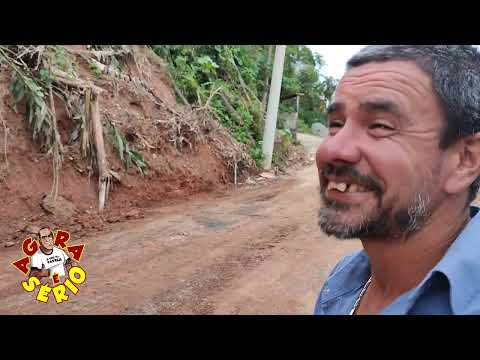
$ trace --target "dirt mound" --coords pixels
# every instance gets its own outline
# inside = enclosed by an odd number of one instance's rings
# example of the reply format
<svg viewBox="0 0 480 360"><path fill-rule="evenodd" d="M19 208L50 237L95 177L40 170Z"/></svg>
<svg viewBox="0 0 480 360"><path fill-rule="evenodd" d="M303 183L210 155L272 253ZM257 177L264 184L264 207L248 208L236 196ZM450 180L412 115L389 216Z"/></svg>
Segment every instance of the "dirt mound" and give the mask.
<svg viewBox="0 0 480 360"><path fill-rule="evenodd" d="M55 215L41 207L42 201L52 193L53 176L51 155L44 153L32 138L32 131L25 119L27 106L21 103L16 105L9 88L12 83L13 72L6 66L0 67L0 144L0 201L3 207L0 229L3 235L0 242L19 241L25 237L25 228L30 224L46 223L72 231L77 237L113 226L117 222L127 219L142 217L145 208L155 204L187 198L195 193L212 191L233 180L235 166L240 176L246 177L253 168L251 159L242 156L242 149L214 119L201 109L193 109L179 106L161 61L149 48L141 46L132 46L135 56L126 56L122 71L123 76L107 71L99 72L85 59L89 51L85 45L62 47L74 60L75 71L79 78L92 83L104 91L98 98L105 140L105 148L110 169L116 176L104 212L98 213L98 176L92 163L82 156L78 131L78 125L60 101L55 102L55 110L60 138L64 151L59 180L58 192L69 210L70 216ZM147 167L126 166L112 127L124 135L125 146L132 150L130 154L140 154ZM137 79L144 85L139 87Z"/></svg>

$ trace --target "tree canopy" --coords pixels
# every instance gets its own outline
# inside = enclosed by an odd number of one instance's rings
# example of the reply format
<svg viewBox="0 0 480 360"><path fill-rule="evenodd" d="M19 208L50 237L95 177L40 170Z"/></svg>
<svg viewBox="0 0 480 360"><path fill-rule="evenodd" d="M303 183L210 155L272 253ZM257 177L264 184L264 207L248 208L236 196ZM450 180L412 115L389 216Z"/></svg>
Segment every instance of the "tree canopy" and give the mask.
<svg viewBox="0 0 480 360"><path fill-rule="evenodd" d="M152 45L153 50L167 62L172 80L179 96L183 102L198 106L209 106L225 126L229 128L235 138L250 147L250 153L258 163L262 160L261 143L275 48L273 45ZM323 76L320 71L324 63L322 56L312 52L306 45L287 45L282 85L282 95L302 93L299 113L300 127L309 128L313 122L325 122L325 112L326 106L334 91L337 82L332 78ZM291 101L286 101L281 104L280 110L290 112L296 111Z"/></svg>

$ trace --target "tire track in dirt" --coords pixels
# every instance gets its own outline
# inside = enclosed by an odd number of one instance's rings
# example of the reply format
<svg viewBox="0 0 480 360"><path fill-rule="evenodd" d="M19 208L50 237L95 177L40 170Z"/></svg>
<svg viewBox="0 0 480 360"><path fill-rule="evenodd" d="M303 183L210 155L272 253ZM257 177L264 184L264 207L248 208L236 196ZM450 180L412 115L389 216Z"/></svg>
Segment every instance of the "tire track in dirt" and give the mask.
<svg viewBox="0 0 480 360"><path fill-rule="evenodd" d="M126 309L125 313L130 314L209 314L213 313L215 306L211 300L211 296L229 286L229 282L240 274L254 269L272 255L273 251L279 244L290 236L298 229L298 224L289 224L276 229L268 238L249 241L246 246L234 250L222 260L196 272L191 279L174 289L170 289L163 293L154 297L151 301L131 309Z"/></svg>

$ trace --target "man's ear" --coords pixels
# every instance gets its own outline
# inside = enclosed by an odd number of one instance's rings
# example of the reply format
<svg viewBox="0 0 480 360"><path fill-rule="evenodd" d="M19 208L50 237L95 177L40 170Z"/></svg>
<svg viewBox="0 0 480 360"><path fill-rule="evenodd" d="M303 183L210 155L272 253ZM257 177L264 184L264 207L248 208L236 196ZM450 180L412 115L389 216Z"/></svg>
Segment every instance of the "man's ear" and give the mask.
<svg viewBox="0 0 480 360"><path fill-rule="evenodd" d="M450 163L449 174L445 184L445 191L449 194L457 194L466 190L480 175L480 132L460 140L454 146L452 157Z"/></svg>

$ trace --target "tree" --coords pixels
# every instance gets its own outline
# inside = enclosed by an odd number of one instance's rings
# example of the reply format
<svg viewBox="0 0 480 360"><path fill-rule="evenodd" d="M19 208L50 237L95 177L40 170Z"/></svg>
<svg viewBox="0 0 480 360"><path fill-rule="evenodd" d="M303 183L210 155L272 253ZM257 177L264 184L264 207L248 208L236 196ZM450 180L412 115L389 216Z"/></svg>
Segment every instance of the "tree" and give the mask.
<svg viewBox="0 0 480 360"><path fill-rule="evenodd" d="M168 63L170 75L180 97L192 105L201 107L207 104L238 141L248 145L257 164L261 163L261 146L265 107L265 96L268 92L272 66L272 45L247 45L243 46L225 45L152 45L153 50ZM287 45L282 88L282 94L290 94L303 93L301 104L300 119L307 124L321 120L335 84L333 80L320 76L320 70L324 64L321 54L315 54L305 45ZM281 105L281 111L295 111L295 107L285 103Z"/></svg>

